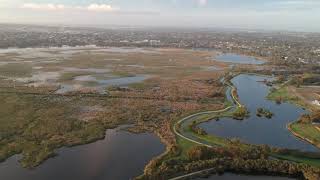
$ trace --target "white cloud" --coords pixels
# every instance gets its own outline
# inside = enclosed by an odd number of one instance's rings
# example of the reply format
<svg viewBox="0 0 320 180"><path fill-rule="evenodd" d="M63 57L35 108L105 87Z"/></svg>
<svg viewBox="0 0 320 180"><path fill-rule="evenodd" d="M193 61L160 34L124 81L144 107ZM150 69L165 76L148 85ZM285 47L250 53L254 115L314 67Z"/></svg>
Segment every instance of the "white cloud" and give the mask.
<svg viewBox="0 0 320 180"><path fill-rule="evenodd" d="M202 6L206 6L208 2L208 0L197 0L199 5Z"/></svg>
<svg viewBox="0 0 320 180"><path fill-rule="evenodd" d="M289 10L304 10L319 9L320 7L320 1L316 0L286 0L284 1L272 2L268 3L268 2L266 3L267 7L276 9Z"/></svg>
<svg viewBox="0 0 320 180"><path fill-rule="evenodd" d="M21 6L22 9L41 10L54 11L58 10L62 10L75 11L75 10L79 11L92 11L107 12L115 10L111 5L105 4L90 4L87 6L69 6L62 4L46 4L30 3L26 3L22 5Z"/></svg>
<svg viewBox="0 0 320 180"><path fill-rule="evenodd" d="M20 1L18 0L0 0L0 8L9 8L16 7L19 3L20 5Z"/></svg>
<svg viewBox="0 0 320 180"><path fill-rule="evenodd" d="M284 5L319 5L319 1L311 0L289 0L285 1L281 1L275 2L275 4Z"/></svg>
<svg viewBox="0 0 320 180"><path fill-rule="evenodd" d="M21 8L26 9L42 10L63 10L67 7L65 5L61 4L42 4L30 3L26 3L22 5Z"/></svg>
<svg viewBox="0 0 320 180"><path fill-rule="evenodd" d="M113 9L111 5L105 4L91 4L86 8L90 11L112 11Z"/></svg>
<svg viewBox="0 0 320 180"><path fill-rule="evenodd" d="M44 10L48 10L52 11L59 10L64 10L66 8L65 5L61 4L40 4L30 3L26 3L21 6L21 8L26 9Z"/></svg>

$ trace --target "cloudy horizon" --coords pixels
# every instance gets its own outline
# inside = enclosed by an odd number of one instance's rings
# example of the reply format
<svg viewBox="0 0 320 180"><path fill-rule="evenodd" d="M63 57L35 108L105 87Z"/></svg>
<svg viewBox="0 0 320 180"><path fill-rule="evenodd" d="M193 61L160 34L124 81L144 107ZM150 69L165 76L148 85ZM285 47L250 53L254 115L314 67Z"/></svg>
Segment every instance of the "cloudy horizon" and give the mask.
<svg viewBox="0 0 320 180"><path fill-rule="evenodd" d="M316 31L320 33L320 24L316 22L320 19L320 1L314 0L229 0L222 1L214 0L130 0L129 2L125 0L56 0L0 0L0 23L54 24L77 25L95 25L99 26L104 25L135 26L163 26L186 27L210 27L233 28L263 29L270 30Z"/></svg>

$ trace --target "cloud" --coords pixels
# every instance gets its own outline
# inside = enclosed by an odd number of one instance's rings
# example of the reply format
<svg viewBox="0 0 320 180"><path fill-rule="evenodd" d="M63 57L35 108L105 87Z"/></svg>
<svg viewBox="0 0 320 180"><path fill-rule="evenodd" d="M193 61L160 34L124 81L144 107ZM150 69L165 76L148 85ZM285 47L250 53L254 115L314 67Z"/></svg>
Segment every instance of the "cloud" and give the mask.
<svg viewBox="0 0 320 180"><path fill-rule="evenodd" d="M18 6L20 3L20 1L18 0L0 0L0 8L10 8Z"/></svg>
<svg viewBox="0 0 320 180"><path fill-rule="evenodd" d="M206 6L208 2L208 0L197 0L199 5L202 6Z"/></svg>
<svg viewBox="0 0 320 180"><path fill-rule="evenodd" d="M311 0L285 0L287 1L282 1L274 2L275 4L284 5L290 6L291 5L319 5L319 1Z"/></svg>
<svg viewBox="0 0 320 180"><path fill-rule="evenodd" d="M26 9L42 10L63 10L67 7L65 5L61 4L42 4L30 3L26 3L22 5L21 8Z"/></svg>
<svg viewBox="0 0 320 180"><path fill-rule="evenodd" d="M105 4L91 4L86 8L90 11L112 11L113 9L111 5Z"/></svg>
<svg viewBox="0 0 320 180"><path fill-rule="evenodd" d="M26 3L22 5L21 6L22 9L40 10L55 11L59 10L78 11L80 10L85 11L92 11L107 12L115 10L111 5L105 4L90 4L87 6L69 6L62 4L46 4L30 3Z"/></svg>
<svg viewBox="0 0 320 180"><path fill-rule="evenodd" d="M285 1L280 1L268 3L265 5L268 5L269 8L271 8L283 10L306 10L319 9L320 7L320 1L312 0L283 0Z"/></svg>

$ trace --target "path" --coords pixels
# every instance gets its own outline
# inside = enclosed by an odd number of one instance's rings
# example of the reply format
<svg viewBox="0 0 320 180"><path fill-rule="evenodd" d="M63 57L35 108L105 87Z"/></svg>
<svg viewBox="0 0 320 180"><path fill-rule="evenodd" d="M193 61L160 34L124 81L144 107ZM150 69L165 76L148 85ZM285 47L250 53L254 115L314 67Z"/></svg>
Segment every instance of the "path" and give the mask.
<svg viewBox="0 0 320 180"><path fill-rule="evenodd" d="M182 119L175 123L173 129L175 134L180 137L188 141L192 142L196 144L202 145L210 148L213 147L213 146L206 142L200 142L195 139L192 139L180 133L177 129L177 125L178 125L192 118L202 115L206 114L210 114L217 113L226 112L230 110L236 106L232 105L223 109L214 111L209 111L201 112L194 114L193 114ZM194 175L209 171L213 169L214 168L211 168L207 169L195 172L180 176L170 179L171 180L176 180L188 177ZM230 93L232 98L234 101L237 107L242 107L241 103L238 100L234 95L232 92L235 91L235 87L229 84L227 84L231 89Z"/></svg>

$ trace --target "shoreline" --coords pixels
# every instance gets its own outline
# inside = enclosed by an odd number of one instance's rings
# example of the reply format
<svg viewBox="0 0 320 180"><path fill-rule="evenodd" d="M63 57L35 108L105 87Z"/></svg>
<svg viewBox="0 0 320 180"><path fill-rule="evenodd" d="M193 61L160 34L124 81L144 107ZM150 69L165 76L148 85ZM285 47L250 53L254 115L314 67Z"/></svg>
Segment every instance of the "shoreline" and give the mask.
<svg viewBox="0 0 320 180"><path fill-rule="evenodd" d="M242 106L238 101L238 97L235 96L234 91L236 89L231 89L230 93L233 99L234 103L234 105L228 107L230 108L234 106ZM211 169L205 169L203 170L202 170L195 172L183 175L173 178L171 179L175 179L184 178L197 174L204 172ZM300 136L294 132L293 132L289 126L292 124L290 123L286 125L290 132L291 133L295 135L303 140L308 142L315 146L314 142L306 138L304 138ZM182 135L176 130L176 125L188 119L188 117L186 117L175 123L173 127L175 132L177 135L183 137L181 138L186 138L186 140L189 140L189 138ZM239 74L236 75L247 74L249 73L247 73L241 73ZM207 147L211 146L208 144L206 144ZM257 75L259 74L255 74L253 75ZM316 146L318 148L320 148L320 147ZM231 77L234 78L235 76ZM227 85L231 86L230 84ZM194 140L190 141L193 142L193 141ZM266 76L269 77L271 76ZM233 88L235 88L234 86ZM228 110L227 108L226 110ZM191 116L192 118L192 115Z"/></svg>
<svg viewBox="0 0 320 180"><path fill-rule="evenodd" d="M305 137L304 137L296 132L292 130L291 125L293 125L293 124L298 122L294 122L287 124L287 127L286 125L287 130L291 133L296 137L302 140L311 144L317 148L319 148L320 150L320 146L318 145L313 141Z"/></svg>

